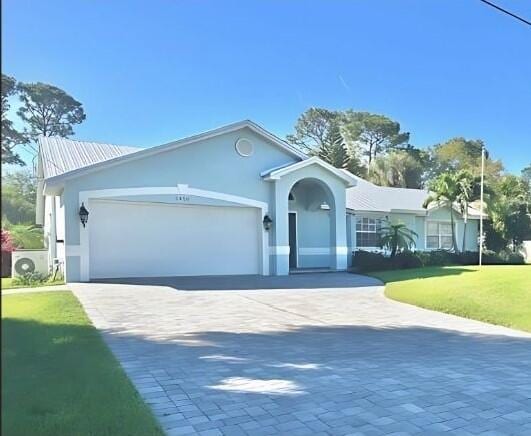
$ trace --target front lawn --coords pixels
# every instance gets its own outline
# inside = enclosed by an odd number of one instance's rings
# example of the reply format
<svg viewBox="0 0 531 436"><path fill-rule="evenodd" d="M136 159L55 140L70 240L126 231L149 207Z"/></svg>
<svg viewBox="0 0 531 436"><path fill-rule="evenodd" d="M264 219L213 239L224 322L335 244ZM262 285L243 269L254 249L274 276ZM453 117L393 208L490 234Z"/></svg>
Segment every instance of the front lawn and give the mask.
<svg viewBox="0 0 531 436"><path fill-rule="evenodd" d="M102 435L163 435L147 406L143 402L97 331L91 324L73 293L66 292L34 293L2 296L2 434L13 436Z"/></svg>
<svg viewBox="0 0 531 436"><path fill-rule="evenodd" d="M521 265L515 266L502 265L498 266L483 266L480 270L477 266L431 267L369 273L386 283L385 295L391 299L438 311L531 332L531 266Z"/></svg>
<svg viewBox="0 0 531 436"><path fill-rule="evenodd" d="M47 282L35 284L30 286L22 285L14 285L13 282L13 278L9 277L7 278L1 278L1 289L3 290L21 288L30 287L53 286L62 285L64 284L64 280L47 281Z"/></svg>

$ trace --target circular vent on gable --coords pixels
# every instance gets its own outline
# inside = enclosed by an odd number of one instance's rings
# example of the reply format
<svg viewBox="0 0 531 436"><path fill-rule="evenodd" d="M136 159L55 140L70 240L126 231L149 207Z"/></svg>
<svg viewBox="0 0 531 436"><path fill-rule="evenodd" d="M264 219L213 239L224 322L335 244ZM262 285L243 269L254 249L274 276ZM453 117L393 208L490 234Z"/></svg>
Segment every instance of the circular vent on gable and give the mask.
<svg viewBox="0 0 531 436"><path fill-rule="evenodd" d="M253 145L250 140L249 140L245 138L241 138L236 141L236 142L235 146L236 150L241 156L246 157L250 156L252 155L254 150Z"/></svg>

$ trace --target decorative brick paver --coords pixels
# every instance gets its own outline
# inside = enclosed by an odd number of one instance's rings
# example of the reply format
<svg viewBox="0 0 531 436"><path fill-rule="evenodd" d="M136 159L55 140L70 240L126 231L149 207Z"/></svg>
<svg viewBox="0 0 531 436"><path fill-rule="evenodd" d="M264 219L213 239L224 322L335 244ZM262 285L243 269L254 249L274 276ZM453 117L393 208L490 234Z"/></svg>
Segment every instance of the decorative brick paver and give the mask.
<svg viewBox="0 0 531 436"><path fill-rule="evenodd" d="M531 335L501 327L425 310L386 299L379 284L371 279L350 274L293 275L287 278L244 277L199 279L179 278L133 284L76 284L71 286L142 396L150 406L168 435L288 435L475 434L531 434Z"/></svg>

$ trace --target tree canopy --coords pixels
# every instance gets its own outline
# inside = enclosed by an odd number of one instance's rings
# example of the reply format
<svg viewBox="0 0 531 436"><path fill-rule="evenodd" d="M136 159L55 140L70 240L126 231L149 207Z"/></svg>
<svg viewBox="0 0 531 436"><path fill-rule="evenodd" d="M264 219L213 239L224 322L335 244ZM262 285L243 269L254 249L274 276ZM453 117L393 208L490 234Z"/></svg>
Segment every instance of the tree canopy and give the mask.
<svg viewBox="0 0 531 436"><path fill-rule="evenodd" d="M2 220L2 227L5 227L7 223L18 224L29 224L34 223L35 219L36 187L35 179L29 170L23 170L19 171L2 174L2 193L1 198Z"/></svg>
<svg viewBox="0 0 531 436"><path fill-rule="evenodd" d="M61 89L51 85L39 82L35 83L19 84L20 99L22 104L17 113L28 126L30 137L34 139L39 135L50 136L59 136L64 137L74 134L73 126L80 123L85 120L86 116L81 103Z"/></svg>
<svg viewBox="0 0 531 436"><path fill-rule="evenodd" d="M360 146L368 160L369 170L372 160L379 154L390 150L397 147L406 145L409 140L409 132L401 132L401 128L399 123L390 119L384 115L374 114L367 112L356 112L348 109L343 116L343 121L345 128L345 136L347 140Z"/></svg>
<svg viewBox="0 0 531 436"><path fill-rule="evenodd" d="M20 158L19 154L15 152L15 146L22 144L27 143L27 138L20 132L15 129L12 120L8 119L8 114L10 107L9 98L17 93L17 85L16 80L12 77L2 74L1 93L1 125L2 163L21 165L25 165L24 161Z"/></svg>

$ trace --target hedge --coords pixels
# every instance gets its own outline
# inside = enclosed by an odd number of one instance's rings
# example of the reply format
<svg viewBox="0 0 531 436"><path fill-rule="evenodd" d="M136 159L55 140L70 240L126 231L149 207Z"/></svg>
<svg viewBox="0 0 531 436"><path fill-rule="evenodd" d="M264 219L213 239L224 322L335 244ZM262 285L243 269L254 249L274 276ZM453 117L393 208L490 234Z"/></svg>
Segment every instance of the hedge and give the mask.
<svg viewBox="0 0 531 436"><path fill-rule="evenodd" d="M476 252L468 252L456 253L444 250L438 250L423 252L416 252L406 251L399 253L393 258L380 253L358 250L353 253L352 267L360 271L373 271L395 269L417 268L421 267L430 266L467 265L477 265L479 261L479 254ZM503 252L497 253L490 251L484 251L482 260L483 264L525 264L523 256L518 253L508 252Z"/></svg>

